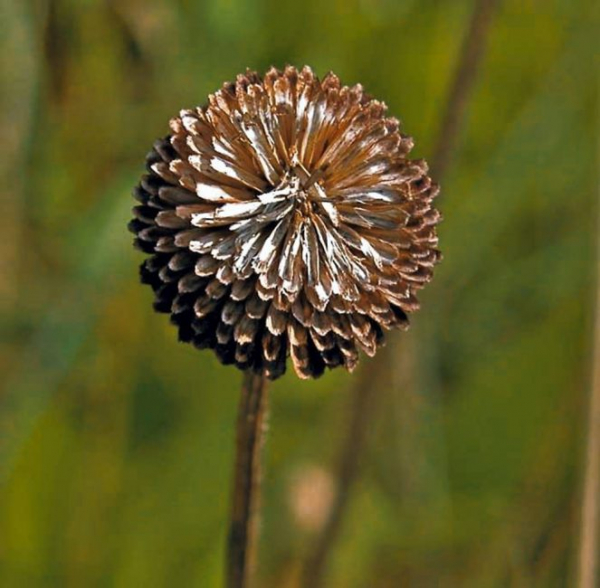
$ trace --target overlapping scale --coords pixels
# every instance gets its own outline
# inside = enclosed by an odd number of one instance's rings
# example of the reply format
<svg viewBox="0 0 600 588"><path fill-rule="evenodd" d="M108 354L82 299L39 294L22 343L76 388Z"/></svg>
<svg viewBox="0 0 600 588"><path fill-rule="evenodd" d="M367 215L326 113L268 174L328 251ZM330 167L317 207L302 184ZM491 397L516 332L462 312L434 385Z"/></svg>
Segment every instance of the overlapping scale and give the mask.
<svg viewBox="0 0 600 588"><path fill-rule="evenodd" d="M408 314L419 308L415 293L429 281L438 259L436 226L441 217L431 204L439 189L428 176L425 161L407 159L414 142L400 133L398 120L386 116L386 105L367 96L360 85L345 87L331 72L321 81L307 66L299 71L290 66L281 71L271 68L263 78L250 70L208 97L207 106L184 110L170 121L171 134L155 143L146 160L148 172L133 193L138 202L130 225L137 247L149 255L141 267L141 279L155 290L155 310L170 314L182 340L214 351L223 363L260 372L273 379L284 373L288 356L300 378L317 377L327 368L343 366L351 371L357 364L360 349L371 357L384 340L384 329L408 327Z"/></svg>

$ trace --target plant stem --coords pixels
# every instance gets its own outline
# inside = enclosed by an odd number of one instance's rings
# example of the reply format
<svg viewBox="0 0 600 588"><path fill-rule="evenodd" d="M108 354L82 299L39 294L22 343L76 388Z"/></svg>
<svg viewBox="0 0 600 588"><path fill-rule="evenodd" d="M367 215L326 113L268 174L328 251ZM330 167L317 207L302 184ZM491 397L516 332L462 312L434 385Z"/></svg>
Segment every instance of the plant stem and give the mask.
<svg viewBox="0 0 600 588"><path fill-rule="evenodd" d="M320 588L323 584L328 558L339 534L344 513L348 504L352 485L357 476L359 459L366 439L366 428L376 411L376 375L385 371L386 363L395 361L398 349L395 339L391 338L387 347L380 351L363 373L353 392L350 422L347 436L341 448L336 472L338 485L338 492L334 503L306 562L303 574L303 587L308 588ZM432 166L437 181L441 182L451 160L456 141L464 121L464 115L476 78L478 68L484 53L487 37L499 0L477 0L461 48L457 66L449 92L445 110L437 137Z"/></svg>
<svg viewBox="0 0 600 588"><path fill-rule="evenodd" d="M464 36L457 65L446 103L446 107L438 134L432 162L432 168L436 176L437 181L441 181L451 161L464 119L464 115L477 77L478 69L485 51L488 34L498 5L501 0L477 0L475 4L468 28Z"/></svg>
<svg viewBox="0 0 600 588"><path fill-rule="evenodd" d="M257 525L257 515L260 489L261 451L263 445L267 410L267 383L265 377L248 371L243 377L241 396L237 421L233 500L227 550L226 588L246 588L250 586L256 559L256 544L258 536Z"/></svg>
<svg viewBox="0 0 600 588"><path fill-rule="evenodd" d="M578 571L578 588L595 588L600 580L600 566L599 562L600 540L600 358L600 200L597 212L598 218L596 231L597 245L596 294L594 337L592 352L592 370L587 429L587 438L580 526L580 537Z"/></svg>
<svg viewBox="0 0 600 588"><path fill-rule="evenodd" d="M308 588L320 588L323 584L327 558L337 538L343 517L350 498L350 490L357 476L359 469L359 458L362 448L365 444L368 430L376 404L373 397L387 373L378 372L374 380L372 371L363 370L358 384L353 395L350 410L350 422L346 433L346 437L341 447L334 473L337 484L337 492L327 518L315 541L313 549L303 571L302 585ZM389 365L391 346L388 345L379 351L384 366Z"/></svg>

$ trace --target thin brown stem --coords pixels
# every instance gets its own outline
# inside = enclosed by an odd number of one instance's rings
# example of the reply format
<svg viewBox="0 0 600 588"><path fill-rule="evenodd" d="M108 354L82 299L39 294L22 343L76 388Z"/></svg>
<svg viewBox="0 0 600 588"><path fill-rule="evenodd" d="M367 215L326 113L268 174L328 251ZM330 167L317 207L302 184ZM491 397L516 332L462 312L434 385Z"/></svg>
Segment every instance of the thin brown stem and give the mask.
<svg viewBox="0 0 600 588"><path fill-rule="evenodd" d="M600 200L597 212L597 249L596 302L591 384L587 430L586 452L583 487L583 497L581 509L580 536L578 571L578 588L595 588L600 582L600 434Z"/></svg>
<svg viewBox="0 0 600 588"><path fill-rule="evenodd" d="M226 588L249 588L256 558L257 526L257 517L260 487L261 453L263 442L267 409L267 389L266 380L263 376L248 372L244 375L237 423L236 450L232 509L228 543L226 578Z"/></svg>
<svg viewBox="0 0 600 588"><path fill-rule="evenodd" d="M387 376L387 372L378 372L375 380L370 370L362 370L349 411L350 421L334 472L337 485L337 493L326 520L316 540L312 551L303 571L302 585L308 588L319 588L323 585L326 560L337 537L345 511L351 495L350 491L359 471L359 458L362 448L365 444L369 426L372 422L372 417L376 404L373 397ZM391 346L386 346L379 352L384 367L389 365Z"/></svg>
<svg viewBox="0 0 600 588"><path fill-rule="evenodd" d="M432 167L438 181L444 176L452 157L464 120L464 116L485 50L488 34L495 12L500 0L477 0L466 32L462 44L452 84L450 88L442 121L438 134L435 151L432 160Z"/></svg>
<svg viewBox="0 0 600 588"><path fill-rule="evenodd" d="M320 588L323 584L328 558L339 534L343 518L351 493L351 488L358 474L359 462L366 440L366 429L377 409L377 390L381 375L389 364L394 362L399 350L397 339L392 338L387 347L372 360L368 370L364 370L353 392L350 422L347 435L341 448L336 467L338 490L335 501L306 561L302 580L304 588ZM450 161L460 131L464 121L464 115L476 78L478 68L484 53L487 38L496 8L500 0L477 0L462 45L455 74L449 92L445 110L436 142L432 166L437 181L442 181Z"/></svg>

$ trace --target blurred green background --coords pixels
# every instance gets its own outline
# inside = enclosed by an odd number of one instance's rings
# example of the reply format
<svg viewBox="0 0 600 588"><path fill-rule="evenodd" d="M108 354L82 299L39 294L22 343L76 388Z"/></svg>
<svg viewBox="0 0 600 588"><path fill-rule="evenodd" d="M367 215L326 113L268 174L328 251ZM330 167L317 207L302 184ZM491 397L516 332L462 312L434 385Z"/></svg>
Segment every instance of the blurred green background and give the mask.
<svg viewBox="0 0 600 588"><path fill-rule="evenodd" d="M263 71L270 65L309 64L321 75L332 69L348 84L359 82L388 105L416 141L416 156L430 158L462 40L474 3L463 0L1 0L0 97L2 200L0 219L1 402L0 423L0 587L221 587L240 373L219 365L212 355L177 343L175 329L151 310L151 291L138 284L137 268L143 256L133 250L125 227L133 201L130 196L152 141L167 131L167 120L181 108L203 103L206 95L247 67ZM439 203L445 218L439 234L445 259L423 297L423 308L400 343L411 358L400 357L392 379L379 391L357 482L329 565L326 586L335 588L574 587L586 415L592 356L598 166L598 15L593 0L503 0L498 10ZM290 373L272 387L270 428L267 443L259 587L298 587L298 573L336 490L331 468L345 433L354 377L336 371L315 382L300 382Z"/></svg>

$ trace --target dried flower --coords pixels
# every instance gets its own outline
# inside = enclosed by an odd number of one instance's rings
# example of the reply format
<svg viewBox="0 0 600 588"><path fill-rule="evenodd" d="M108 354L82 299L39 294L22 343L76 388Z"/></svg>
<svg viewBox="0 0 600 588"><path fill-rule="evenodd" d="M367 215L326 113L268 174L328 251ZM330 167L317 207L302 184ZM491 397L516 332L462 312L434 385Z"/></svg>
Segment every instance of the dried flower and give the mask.
<svg viewBox="0 0 600 588"><path fill-rule="evenodd" d="M250 70L208 97L208 106L183 111L170 121L171 135L156 142L147 157L148 172L133 193L142 205L136 206L130 228L136 235L136 246L150 255L141 266L142 281L154 288L156 310L168 313L179 329L179 338L200 348L212 348L223 363L261 372L273 379L284 373L288 354L299 377L317 377L328 367L355 368L360 348L371 357L384 339L383 329L408 327L408 314L419 307L414 293L431 279L433 266L440 259L435 228L440 216L430 203L439 190L428 176L425 161L407 159L414 142L399 132L397 119L386 117L386 105L365 94L361 86L346 87L330 72L321 82L307 66L300 71L288 66L283 72L271 68L263 78Z"/></svg>

